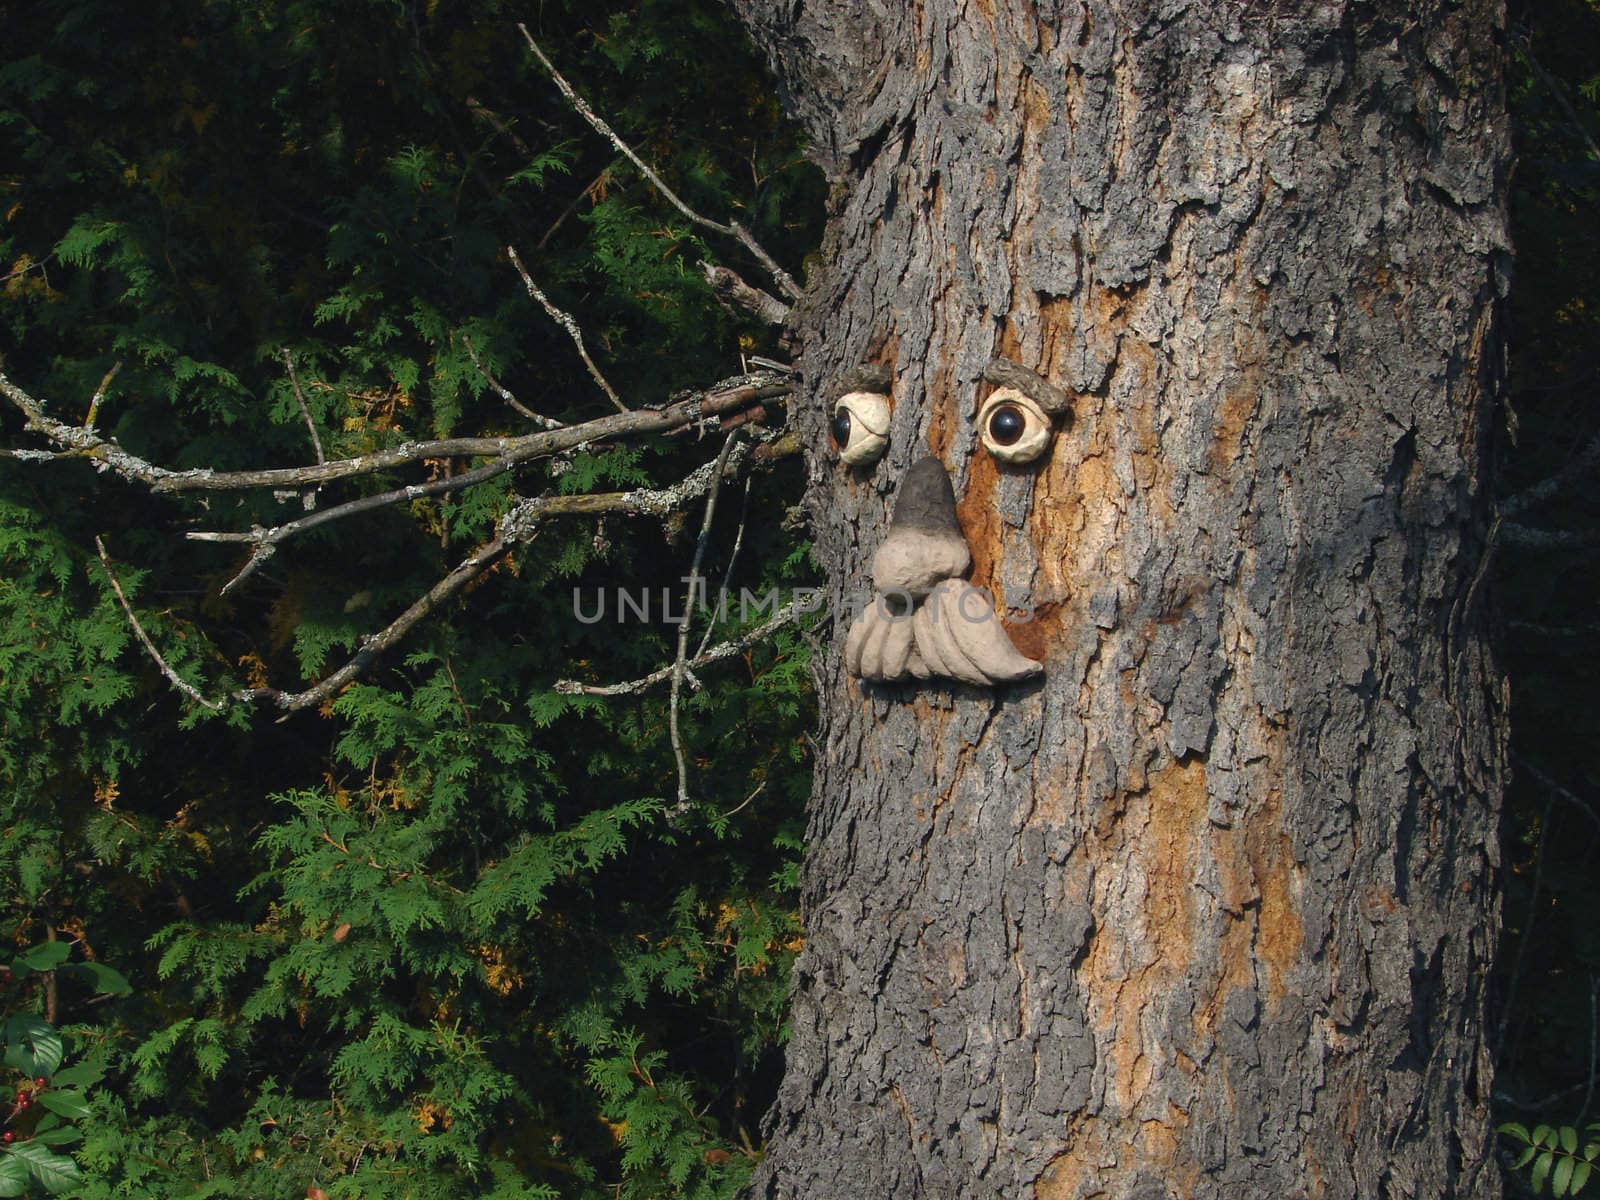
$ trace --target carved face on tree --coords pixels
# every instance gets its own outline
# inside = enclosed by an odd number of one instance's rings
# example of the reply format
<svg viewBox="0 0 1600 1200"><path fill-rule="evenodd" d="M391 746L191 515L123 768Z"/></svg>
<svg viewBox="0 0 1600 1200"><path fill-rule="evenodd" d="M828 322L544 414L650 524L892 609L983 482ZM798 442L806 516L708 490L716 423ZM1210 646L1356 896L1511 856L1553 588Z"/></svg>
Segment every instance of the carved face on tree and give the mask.
<svg viewBox="0 0 1600 1200"><path fill-rule="evenodd" d="M992 596L962 579L971 566L971 554L961 529L949 475L939 459L927 456L909 468L900 482L889 532L871 560L875 597L851 626L845 647L845 668L863 680L887 683L942 678L986 688L1038 677L1043 665L1017 651L995 614ZM976 418L982 449L1003 466L1024 469L1047 456L1053 437L1052 417L1030 391L1056 403L1045 387L1002 386L981 403ZM871 467L888 448L891 408L887 394L847 392L836 401L830 428L841 462L857 468Z"/></svg>

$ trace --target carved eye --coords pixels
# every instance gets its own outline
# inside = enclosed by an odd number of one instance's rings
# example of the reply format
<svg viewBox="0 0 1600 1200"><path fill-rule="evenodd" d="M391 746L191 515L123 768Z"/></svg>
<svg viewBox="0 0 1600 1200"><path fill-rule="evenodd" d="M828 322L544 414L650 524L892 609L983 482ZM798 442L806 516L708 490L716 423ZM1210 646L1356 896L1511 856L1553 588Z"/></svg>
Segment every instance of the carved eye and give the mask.
<svg viewBox="0 0 1600 1200"><path fill-rule="evenodd" d="M1001 388L990 395L981 408L978 416L979 434L984 445L994 457L1006 463L1019 464L1031 462L1041 457L1049 447L1052 437L1051 420L1035 402L1014 388Z"/></svg>
<svg viewBox="0 0 1600 1200"><path fill-rule="evenodd" d="M887 447L891 410L886 396L869 392L852 392L844 395L835 404L829 431L842 460L852 466L870 465L882 457Z"/></svg>

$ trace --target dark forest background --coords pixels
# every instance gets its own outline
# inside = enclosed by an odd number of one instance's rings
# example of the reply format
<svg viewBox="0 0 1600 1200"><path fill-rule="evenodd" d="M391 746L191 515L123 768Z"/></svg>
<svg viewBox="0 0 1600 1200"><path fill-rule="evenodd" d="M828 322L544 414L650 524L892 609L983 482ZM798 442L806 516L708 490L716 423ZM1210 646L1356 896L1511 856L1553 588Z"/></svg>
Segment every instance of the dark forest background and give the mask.
<svg viewBox="0 0 1600 1200"><path fill-rule="evenodd" d="M748 1176L780 1065L814 708L808 666L813 629L792 626L705 671L679 712L690 803L679 803L666 687L593 697L555 685L633 681L673 661L677 631L663 622L575 621L572 590L621 586L682 595L705 500L653 515L553 519L327 703L281 720L269 703L208 709L174 690L134 636L106 564L169 665L208 698L246 687L301 688L326 675L486 538L514 499L669 487L717 455L722 431L605 442L474 486L351 515L295 538L228 592L248 552L184 533L247 530L304 514L306 490L157 497L86 460L37 461L20 412L1 404L0 611L0 964L8 1042L1 1094L0 1196L54 1192L99 1197L726 1197ZM731 15L710 0L514 5L494 0L57 0L0 4L0 370L72 425L87 422L153 463L232 470L312 462L308 417L329 460L431 437L520 435L540 416L571 423L613 412L564 329L531 299L504 251L511 244L554 304L578 318L589 351L629 407L652 406L785 353L775 332L712 293L702 262L772 286L737 240L692 225L572 111L516 32L523 20L559 69L691 206L742 223L798 278L819 243L827 194ZM1497 469L1503 521L1489 571L1511 686L1516 774L1503 825L1505 924L1491 1024L1499 1120L1579 1129L1595 1118L1600 1005L1599 512L1600 432L1600 6L1587 0L1512 5L1510 94L1518 151L1511 196L1516 252ZM812 583L797 458L771 453L762 472L724 485L704 547L703 574L754 591ZM441 459L317 489L319 507L461 472L466 460ZM752 446L782 431L783 407L737 434ZM738 611L690 640L737 634Z"/></svg>

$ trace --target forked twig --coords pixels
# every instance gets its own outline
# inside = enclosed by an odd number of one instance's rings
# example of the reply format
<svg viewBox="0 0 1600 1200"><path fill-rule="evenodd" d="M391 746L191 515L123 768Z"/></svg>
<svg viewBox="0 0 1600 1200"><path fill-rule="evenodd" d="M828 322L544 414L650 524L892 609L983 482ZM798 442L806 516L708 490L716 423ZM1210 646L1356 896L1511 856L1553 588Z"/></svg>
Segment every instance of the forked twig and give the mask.
<svg viewBox="0 0 1600 1200"><path fill-rule="evenodd" d="M753 479L747 475L742 496L739 522L718 595L725 595L729 586L736 563L741 550L746 528L748 512L748 503ZM696 658L705 653L716 624L710 621L696 650Z"/></svg>
<svg viewBox="0 0 1600 1200"><path fill-rule="evenodd" d="M463 333L462 340L473 363L481 378L513 409L544 429L557 429L563 427L563 423L535 412L523 405L509 389L487 370L480 358L469 336Z"/></svg>
<svg viewBox="0 0 1600 1200"><path fill-rule="evenodd" d="M115 361L103 377L93 394L84 423L84 428L92 430L96 422L100 405L110 385L122 368L123 363L120 359Z"/></svg>
<svg viewBox="0 0 1600 1200"><path fill-rule="evenodd" d="M417 624L495 563L511 548L511 540L498 531L496 536L476 549L380 632L364 639L360 647L348 662L311 688L297 693L285 693L269 687L246 689L233 695L239 701L268 700L287 714L321 703L355 680L377 657L396 643Z"/></svg>
<svg viewBox="0 0 1600 1200"><path fill-rule="evenodd" d="M550 76L571 107L635 166L656 189L682 214L693 223L722 234L734 237L749 250L791 300L799 299L803 292L791 276L764 250L745 227L737 222L721 223L705 217L690 207L671 190L653 169L646 164L576 92L554 66L531 36L525 24L519 23L517 27L524 37L531 51Z"/></svg>
<svg viewBox="0 0 1600 1200"><path fill-rule="evenodd" d="M676 761L677 775L677 799L674 813L681 814L688 809L687 767L681 741L678 716L682 684L685 677L688 641L694 604L700 593L701 582L700 569L708 546L725 467L738 436L736 431L728 434L715 462L701 525L688 577L688 597L679 630L669 698L669 733Z"/></svg>
<svg viewBox="0 0 1600 1200"><path fill-rule="evenodd" d="M802 610L792 601L777 610L771 618L741 635L712 647L684 664L686 671L699 670L743 653L797 620ZM639 694L672 678L679 665L675 662L643 677L620 683L602 685L588 684L575 680L559 680L552 690L565 695L585 695L603 697Z"/></svg>
<svg viewBox="0 0 1600 1200"><path fill-rule="evenodd" d="M282 355L294 395L309 431L318 465L322 465L326 462L320 438L298 379L291 351L286 346L282 350Z"/></svg>
<svg viewBox="0 0 1600 1200"><path fill-rule="evenodd" d="M544 309L551 319L563 328L573 341L590 375L608 398L620 412L629 412L628 406L624 404L594 362L587 351L580 328L573 317L553 304L545 294L535 283L517 253L515 247L508 245L505 250L530 294Z"/></svg>
<svg viewBox="0 0 1600 1200"><path fill-rule="evenodd" d="M95 543L99 557L109 582L135 634L168 681L180 692L195 702L212 711L221 711L223 705L206 699L199 691L186 681L168 664L142 626L135 614L112 568L108 553L101 537L96 535Z"/></svg>
<svg viewBox="0 0 1600 1200"><path fill-rule="evenodd" d="M556 429L512 437L465 437L414 442L348 459L301 467L225 472L206 468L178 471L153 464L129 452L112 439L50 417L44 405L0 372L0 391L25 415L27 429L41 434L61 448L92 459L97 466L146 485L156 494L211 490L292 489L387 470L431 458L472 457L500 459L511 465L552 456L593 443L620 437L662 433L711 417L738 411L765 399L789 394L794 388L786 375L765 371L730 379L659 408L642 408ZM54 456L41 451L40 461Z"/></svg>
<svg viewBox="0 0 1600 1200"><path fill-rule="evenodd" d="M1564 488L1585 479L1600 463L1600 434L1596 434L1561 468L1553 474L1506 499L1500 506L1500 513L1508 518L1516 517L1529 508L1551 498Z"/></svg>
<svg viewBox="0 0 1600 1200"><path fill-rule="evenodd" d="M660 517L712 489L728 470L727 454L698 468L672 487L609 493L528 498L515 504L498 520L495 537L475 550L379 633L369 636L345 665L309 689L292 693L269 687L242 689L217 702L208 700L171 669L142 628L111 570L106 550L97 537L96 544L113 588L135 633L168 680L186 695L215 712L232 702L269 701L287 714L321 703L354 679L428 615L499 560L514 545L531 541L547 519L565 516L632 515ZM288 536L331 519L388 502L390 496L374 496L316 513L274 529L235 534L190 534L198 540L249 543L254 547L251 558L229 587L248 575ZM682 664L683 677L692 679L692 669L736 654L795 618L792 603L761 627ZM618 694L623 690L585 689L583 685L557 685L557 690L586 690L595 695ZM676 673L678 662L639 686L639 690ZM769 465L782 455L749 456L757 466ZM400 491L420 493L447 481Z"/></svg>

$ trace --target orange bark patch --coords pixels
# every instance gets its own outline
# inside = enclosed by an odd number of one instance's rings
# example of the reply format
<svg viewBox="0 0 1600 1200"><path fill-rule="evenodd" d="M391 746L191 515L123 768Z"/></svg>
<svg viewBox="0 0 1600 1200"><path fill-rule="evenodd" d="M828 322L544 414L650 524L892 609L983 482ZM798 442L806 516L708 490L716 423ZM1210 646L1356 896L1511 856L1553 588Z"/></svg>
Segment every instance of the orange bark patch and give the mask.
<svg viewBox="0 0 1600 1200"><path fill-rule="evenodd" d="M1091 1158L1085 1151L1076 1138L1072 1146L1049 1162L1033 1189L1033 1200L1080 1200L1084 1197L1103 1193L1100 1189L1086 1190L1099 1175L1098 1154Z"/></svg>
<svg viewBox="0 0 1600 1200"><path fill-rule="evenodd" d="M1216 985L1211 997L1197 1008L1194 1020L1196 1031L1208 1036L1215 1033L1227 997L1237 988L1255 989L1263 981L1266 986L1265 1005L1271 1014L1286 994L1286 978L1300 957L1305 935L1295 902L1293 874L1295 867L1289 838L1281 828L1281 794L1273 789L1262 805L1232 828L1213 830L1212 849L1216 859L1226 925L1218 942ZM1257 981L1257 965L1265 979Z"/></svg>
<svg viewBox="0 0 1600 1200"><path fill-rule="evenodd" d="M1058 353L1066 347L1071 330L1073 305L1071 299L1055 298L1041 301L1039 308L1039 318L1044 351L1040 372L1048 377L1054 377L1057 372Z"/></svg>
<svg viewBox="0 0 1600 1200"><path fill-rule="evenodd" d="M1237 460L1241 452L1244 434L1257 408L1259 396L1257 381L1258 371L1247 369L1244 378L1225 394L1214 416L1214 436L1208 456L1209 466L1213 472L1223 473Z"/></svg>
<svg viewBox="0 0 1600 1200"><path fill-rule="evenodd" d="M1187 963L1194 905L1195 844L1207 807L1205 761L1193 758L1174 763L1150 776L1147 785L1148 818L1141 841L1148 879L1147 916L1155 937L1154 950L1162 970L1175 974Z"/></svg>
<svg viewBox="0 0 1600 1200"><path fill-rule="evenodd" d="M1148 286L1146 281L1137 281L1114 287L1091 287L1087 297L1088 306L1095 311L1090 326L1096 332L1111 338L1119 335L1126 326L1128 317ZM1136 336L1127 340L1141 346L1149 353L1149 346Z"/></svg>
<svg viewBox="0 0 1600 1200"><path fill-rule="evenodd" d="M1255 287L1248 295L1249 316L1235 324L1232 340L1233 359L1239 373L1236 381L1231 384L1213 416L1214 436L1208 455L1209 468L1216 473L1226 473L1239 457L1242 450L1245 433L1258 410L1262 386L1263 360L1266 350L1261 330L1267 295L1265 289ZM1208 373L1215 374L1221 369L1220 364L1210 364Z"/></svg>
<svg viewBox="0 0 1600 1200"><path fill-rule="evenodd" d="M1024 138L1030 131L1044 129L1051 119L1051 112L1044 89L1034 77L1030 76L1025 79L1022 91L1024 126Z"/></svg>
<svg viewBox="0 0 1600 1200"><path fill-rule="evenodd" d="M1124 1112L1132 1112L1147 1088L1154 1069L1146 1050L1144 1025L1146 1010L1163 995L1167 985L1186 971L1192 956L1196 898L1195 880L1198 836L1206 815L1206 769L1202 760L1192 759L1174 763L1150 776L1144 794L1129 803L1123 826L1145 885L1137 914L1121 913L1099 926L1092 937L1081 978L1104 1046L1109 1044L1113 1069L1108 1099ZM1150 1054L1161 1054L1159 1047L1151 1046ZM1143 814L1142 829L1135 821Z"/></svg>
<svg viewBox="0 0 1600 1200"><path fill-rule="evenodd" d="M1063 604L1046 603L1038 606L1032 611L1032 619L1024 622L1004 622L1004 626L1013 645L1024 655L1037 661L1045 661L1051 650L1061 644L1061 629L1066 615Z"/></svg>
<svg viewBox="0 0 1600 1200"><path fill-rule="evenodd" d="M1120 487L1112 471L1110 458L1102 453L1090 453L1075 463L1058 443L1036 485L1034 503L1030 513L1030 526L1036 540L1046 539L1051 551L1059 551L1066 535L1078 535L1087 530L1100 530L1102 542L1110 536L1105 525L1116 520L1121 510ZM1074 565L1060 552L1041 555L1040 565L1047 583L1056 584L1051 590L1056 594L1063 592ZM1076 564L1086 568L1093 564Z"/></svg>
<svg viewBox="0 0 1600 1200"><path fill-rule="evenodd" d="M958 518L972 555L973 564L970 578L974 586L985 588L995 595L999 592L994 583L997 552L1003 535L999 514L995 502L995 493L998 482L998 470L993 456L980 450L969 463L964 491L957 499Z"/></svg>
<svg viewBox="0 0 1600 1200"><path fill-rule="evenodd" d="M966 413L959 412L954 396L957 390L954 384L953 369L947 362L933 367L926 379L927 392L925 398L929 421L927 438L929 453L948 464L956 432L970 420Z"/></svg>
<svg viewBox="0 0 1600 1200"><path fill-rule="evenodd" d="M1216 983L1210 996L1197 1006L1194 1016L1194 1029L1205 1038L1213 1037L1219 1025L1226 999L1235 989L1255 987L1252 950L1254 927L1251 912L1259 896L1250 867L1243 828L1236 827L1213 831L1213 847L1218 869L1224 924L1216 949Z"/></svg>
<svg viewBox="0 0 1600 1200"><path fill-rule="evenodd" d="M1189 1113L1168 1103L1163 1119L1142 1121L1133 1137L1116 1145L1107 1141L1104 1123L1093 1118L1082 1121L1069 1133L1068 1147L1049 1162L1033 1189L1033 1200L1086 1200L1107 1194L1111 1176L1143 1170L1166 1178L1172 1195L1191 1196L1199 1175L1198 1166L1179 1160L1180 1136L1190 1123Z"/></svg>
<svg viewBox="0 0 1600 1200"><path fill-rule="evenodd" d="M1471 462L1476 460L1475 440L1479 429L1477 414L1482 398L1478 374L1469 372L1463 378L1453 406L1459 418L1457 448L1463 461ZM1490 361L1485 356L1485 344L1492 326L1494 308L1484 304L1474 325L1469 348L1467 361L1477 363Z"/></svg>
<svg viewBox="0 0 1600 1200"><path fill-rule="evenodd" d="M1276 835L1254 855L1253 861L1260 883L1262 893L1257 942L1257 953L1266 967L1268 990L1268 1012L1273 1011L1285 994L1285 978L1298 961L1304 939L1304 929L1298 913L1291 883L1291 873L1294 868L1288 837L1276 829L1278 809L1275 796L1268 813Z"/></svg>

